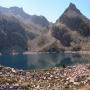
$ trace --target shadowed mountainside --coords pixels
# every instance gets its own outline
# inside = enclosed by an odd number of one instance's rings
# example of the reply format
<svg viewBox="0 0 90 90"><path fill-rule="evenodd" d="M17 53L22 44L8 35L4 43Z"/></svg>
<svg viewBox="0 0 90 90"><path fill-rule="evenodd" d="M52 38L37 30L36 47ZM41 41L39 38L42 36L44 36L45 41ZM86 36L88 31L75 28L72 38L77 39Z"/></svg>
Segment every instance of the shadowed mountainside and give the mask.
<svg viewBox="0 0 90 90"><path fill-rule="evenodd" d="M27 43L27 37L26 32L22 25L21 26L21 22L19 22L16 18L12 16L13 17L10 16L0 15L0 51L1 53L5 53L20 52L27 51L28 50Z"/></svg>
<svg viewBox="0 0 90 90"><path fill-rule="evenodd" d="M57 19L55 23L50 23L44 16L30 15L24 12L22 8L15 7L7 8L0 7L0 52L11 52L14 50L18 52L19 51L34 51L38 52L39 51L52 52L56 52L68 50L73 51L79 51L86 50L84 51L90 50L90 20L83 15L80 11L74 4L70 3L69 7L65 10L63 14Z"/></svg>

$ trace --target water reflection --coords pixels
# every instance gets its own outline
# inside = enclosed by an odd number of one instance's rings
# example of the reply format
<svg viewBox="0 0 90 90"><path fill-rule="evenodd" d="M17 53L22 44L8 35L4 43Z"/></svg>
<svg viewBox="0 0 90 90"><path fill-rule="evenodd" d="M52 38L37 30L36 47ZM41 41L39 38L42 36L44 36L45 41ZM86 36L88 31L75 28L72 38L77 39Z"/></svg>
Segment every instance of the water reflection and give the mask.
<svg viewBox="0 0 90 90"><path fill-rule="evenodd" d="M2 65L11 67L21 69L26 69L27 67L27 56L25 54L24 56L20 55L14 55L16 56L8 55L3 55L1 56L0 57L0 64Z"/></svg>
<svg viewBox="0 0 90 90"><path fill-rule="evenodd" d="M6 66L12 67L20 69L26 69L41 68L53 67L57 66L57 67L65 65L69 65L81 63L81 64L84 63L90 63L90 55L84 54L86 55L75 54L71 54L57 53L48 53L50 54L46 53L41 53L43 54L37 54L29 55L31 54L23 55L13 55L15 56L11 55L4 55L0 56L0 64Z"/></svg>

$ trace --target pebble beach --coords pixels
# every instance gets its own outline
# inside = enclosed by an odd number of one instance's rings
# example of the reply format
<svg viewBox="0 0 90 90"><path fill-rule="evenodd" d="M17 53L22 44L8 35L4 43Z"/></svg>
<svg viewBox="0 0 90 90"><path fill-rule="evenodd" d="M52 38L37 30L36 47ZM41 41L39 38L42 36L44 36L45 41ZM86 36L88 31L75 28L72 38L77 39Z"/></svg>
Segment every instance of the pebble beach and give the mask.
<svg viewBox="0 0 90 90"><path fill-rule="evenodd" d="M82 64L84 65L79 64L77 65L64 67L63 69L63 67L59 67L44 69L40 69L24 71L25 70L19 70L12 68L8 67L0 66L0 90L90 90L90 65L88 64Z"/></svg>

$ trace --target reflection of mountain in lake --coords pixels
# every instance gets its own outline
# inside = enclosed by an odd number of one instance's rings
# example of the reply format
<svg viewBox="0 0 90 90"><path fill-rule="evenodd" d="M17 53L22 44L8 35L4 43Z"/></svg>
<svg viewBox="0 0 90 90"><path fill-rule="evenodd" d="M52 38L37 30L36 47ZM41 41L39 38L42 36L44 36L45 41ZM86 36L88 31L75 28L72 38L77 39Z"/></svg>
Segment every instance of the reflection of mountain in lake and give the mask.
<svg viewBox="0 0 90 90"><path fill-rule="evenodd" d="M57 53L59 54L54 53L46 54L48 53L43 53L41 54L27 55L17 55L13 56L9 55L4 55L0 56L0 64L2 65L11 67L21 69L29 69L38 68L42 68L55 67L55 66L59 67L64 65L68 65L79 64L79 63L81 64L86 63L90 63L90 59L89 61L90 55L83 55L75 56L75 54L65 54Z"/></svg>

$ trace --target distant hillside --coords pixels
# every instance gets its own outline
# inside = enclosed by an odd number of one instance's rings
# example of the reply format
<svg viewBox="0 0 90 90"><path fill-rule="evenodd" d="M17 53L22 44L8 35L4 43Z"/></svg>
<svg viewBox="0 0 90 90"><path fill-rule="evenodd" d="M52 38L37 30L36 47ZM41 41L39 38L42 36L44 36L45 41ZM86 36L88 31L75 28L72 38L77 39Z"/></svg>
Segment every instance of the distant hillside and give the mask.
<svg viewBox="0 0 90 90"><path fill-rule="evenodd" d="M1 47L0 48L1 48L1 51L0 51L1 53L3 52L3 53L11 53L13 51L13 48L15 48L15 52L18 52L18 50L22 52L22 51L27 51L27 50L30 50L31 47L31 41L34 40L35 38L38 38L42 33L47 33L48 30L49 22L44 16L30 15L24 12L22 8L19 8L19 7L4 8L4 7L0 7L0 22L1 24L0 25L1 25L1 28L0 28L0 35L1 35L1 39L0 39L0 42L3 42L3 43L0 43L0 45ZM8 35L7 36L10 36L9 38L6 39L6 41L3 38L6 36L2 35L2 33L1 32L8 33ZM16 42L15 43L20 43L19 47L17 46L13 46L12 43ZM13 36L12 34L11 31L13 32L14 29L15 34L17 34L18 33L18 36L17 35L14 35L14 37ZM2 25L3 25L3 27L6 29L7 32L4 32L4 29L2 29ZM22 46L23 46L23 50L22 50ZM12 35L12 38L11 37L10 35ZM19 34L18 32L20 32ZM23 34L25 34L24 36ZM22 38L20 38L21 36ZM9 39L10 37L11 39ZM13 38L15 38L14 40ZM2 48L3 45L3 48ZM19 26L19 25L21 25ZM11 34L9 35L9 34ZM19 35L21 35L19 36ZM12 39L12 41L11 40ZM19 41L19 40L21 40ZM23 40L25 40L23 41ZM4 45L4 44L6 44ZM9 47L8 46L9 45ZM12 47L12 49L11 48ZM24 48L26 48L24 49ZM12 21L11 21L12 20ZM17 22L16 22L17 21ZM18 26L17 25L18 25ZM3 37L2 36L3 36ZM19 37L19 38L18 38ZM10 40L10 41L9 40ZM8 42L9 41L9 42ZM11 42L11 43L10 43ZM24 45L24 46L23 45ZM16 50L17 49L17 50ZM20 50L19 50L20 49Z"/></svg>
<svg viewBox="0 0 90 90"><path fill-rule="evenodd" d="M56 52L68 50L73 51L79 51L86 50L84 51L90 50L90 20L83 15L80 11L74 4L70 3L69 7L65 10L63 14L57 19L55 23L50 23L44 16L30 15L24 12L22 8L17 7L13 7L9 8L0 7L0 52L3 53L21 52L28 51L34 51L38 52L42 51L49 52Z"/></svg>
<svg viewBox="0 0 90 90"><path fill-rule="evenodd" d="M36 24L42 27L48 27L49 23L49 22L44 16L30 15L24 12L23 9L24 8L14 7L8 8L0 7L0 13L4 14L13 15L20 19L21 19L29 23L29 22L33 22L31 23Z"/></svg>
<svg viewBox="0 0 90 90"><path fill-rule="evenodd" d="M43 32L46 32L49 25L49 22L44 16L30 15L24 12L23 8L15 7L8 8L0 7L0 14L8 16L12 16L11 17L13 16L19 20L21 22L22 22L25 29L28 33L30 38L30 39L34 39L35 37L39 35Z"/></svg>

